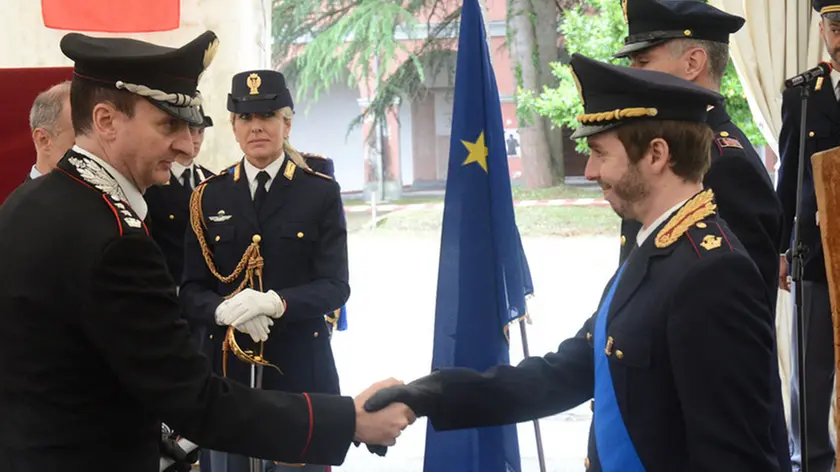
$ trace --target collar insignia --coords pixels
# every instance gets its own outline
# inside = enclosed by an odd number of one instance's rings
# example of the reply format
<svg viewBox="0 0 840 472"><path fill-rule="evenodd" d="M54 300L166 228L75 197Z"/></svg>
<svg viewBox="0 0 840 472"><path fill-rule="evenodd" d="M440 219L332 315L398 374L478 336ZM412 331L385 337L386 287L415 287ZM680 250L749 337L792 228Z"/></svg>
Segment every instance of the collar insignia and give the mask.
<svg viewBox="0 0 840 472"><path fill-rule="evenodd" d="M664 248L669 246L675 242L692 226L709 216L715 213L716 208L713 191L710 188L697 194L682 206L668 221L656 237L655 244L657 248Z"/></svg>
<svg viewBox="0 0 840 472"><path fill-rule="evenodd" d="M284 172L284 176L289 180L292 180L297 166L290 159L286 164Z"/></svg>

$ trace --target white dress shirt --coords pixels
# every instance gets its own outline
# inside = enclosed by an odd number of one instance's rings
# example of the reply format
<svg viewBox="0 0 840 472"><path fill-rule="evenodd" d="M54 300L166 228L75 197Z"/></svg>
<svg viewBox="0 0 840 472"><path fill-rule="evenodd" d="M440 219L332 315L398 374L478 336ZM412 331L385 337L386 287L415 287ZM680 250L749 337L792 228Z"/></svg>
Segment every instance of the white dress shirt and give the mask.
<svg viewBox="0 0 840 472"><path fill-rule="evenodd" d="M265 170L268 174L270 179L266 182L265 187L266 191L269 191L272 184L284 161L284 155L281 156L263 169L259 169L252 164L245 157L243 166L248 180L251 195L253 200L257 187L258 183L256 179L259 172Z"/></svg>

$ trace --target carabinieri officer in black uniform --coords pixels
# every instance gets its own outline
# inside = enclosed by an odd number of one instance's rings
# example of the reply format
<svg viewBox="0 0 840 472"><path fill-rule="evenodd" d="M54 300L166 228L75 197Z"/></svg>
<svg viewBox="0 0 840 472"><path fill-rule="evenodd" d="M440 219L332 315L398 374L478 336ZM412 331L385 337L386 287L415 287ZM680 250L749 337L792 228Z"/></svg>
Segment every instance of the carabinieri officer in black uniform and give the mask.
<svg viewBox="0 0 840 472"><path fill-rule="evenodd" d="M232 340L271 365L265 365L261 376L263 389L297 392L339 393L339 381L324 315L340 308L349 298L347 236L339 188L333 179L310 168L303 157L289 142L293 112L292 98L281 73L264 69L235 74L228 100L234 134L245 155L240 162L196 188L191 205L192 232L187 240L184 278L180 293L189 319L204 324L210 329L208 354L215 370L245 385L252 385L252 366L229 353ZM212 453L211 460L213 472L244 472L248 467L248 458ZM324 471L326 466L270 464L267 470ZM235 331L251 335L237 337Z"/></svg>
<svg viewBox="0 0 840 472"><path fill-rule="evenodd" d="M623 0L629 33L616 57L630 57L633 67L669 73L720 93L720 84L728 63L730 35L741 29L745 22L743 18L723 12L701 1L689 0ZM782 211L771 180L763 163L745 134L733 123L725 108L725 103L713 107L708 113L707 122L714 132L711 148L711 164L703 181L704 187L714 189L720 215L738 237L758 267L774 301L778 292L780 230ZM640 226L639 222L623 220L621 232L621 262L631 250Z"/></svg>
<svg viewBox="0 0 840 472"><path fill-rule="evenodd" d="M814 0L812 6L821 17L820 33L831 59L832 71L828 77L821 77L809 84L810 90L807 106L804 175L801 189L802 213L797 216L800 221L800 237L804 250L802 286L794 289L802 290L806 348L806 387L808 456L808 470L812 472L826 472L833 469L835 454L828 429L835 375L835 364L832 314L821 234L818 218L811 157L814 153L840 146L840 89L840 0ZM777 190L784 212L782 231L780 287L790 290L790 252L796 208L801 119L801 99L799 87L784 91L782 98L782 125L779 137L780 165ZM793 370L791 378L791 426L793 462L796 466L802 462L800 447L798 405L800 401L798 364L792 361ZM798 352L796 337L792 341L791 352Z"/></svg>
<svg viewBox="0 0 840 472"><path fill-rule="evenodd" d="M708 105L718 105L721 95L668 74L614 66L574 54L570 63L582 89L585 110L574 138L587 138L591 151L585 175L600 184L609 203L623 217L643 221L639 244L607 284L599 308L574 337L563 342L555 353L526 359L517 366L499 366L482 374L466 369L444 369L404 386L381 390L365 406L373 411L395 401L407 403L418 416L428 416L436 431L524 422L558 413L595 398L586 470L607 472L744 471L777 472L787 451L778 452L771 432L778 390L772 392L773 377L779 377L774 347L773 308L759 272L735 234L718 215L713 190L702 188L702 177L708 165L712 131L706 125Z"/></svg>
<svg viewBox="0 0 840 472"><path fill-rule="evenodd" d="M142 191L169 178L171 162L193 151L187 125L201 125L197 80L213 59L218 43L215 33L207 32L177 50L127 38L93 38L71 32L60 41L63 53L75 62L71 98L76 146L63 157L54 172L21 185L0 207L0 246L4 251L0 272L0 323L3 339L0 343L0 470L12 472L105 470L116 467L129 472L159 471L161 420L200 446L277 460L341 464L353 439L376 444L389 443L399 433L397 417L383 418L360 415L366 394L360 400L332 395L259 391L211 374L207 360L189 340L189 330L180 313L176 291L163 255L143 224L147 210ZM289 314L301 303L289 295ZM308 240L304 237L296 250L306 251ZM308 384L302 387L323 391L320 385ZM332 234L324 225L312 229Z"/></svg>

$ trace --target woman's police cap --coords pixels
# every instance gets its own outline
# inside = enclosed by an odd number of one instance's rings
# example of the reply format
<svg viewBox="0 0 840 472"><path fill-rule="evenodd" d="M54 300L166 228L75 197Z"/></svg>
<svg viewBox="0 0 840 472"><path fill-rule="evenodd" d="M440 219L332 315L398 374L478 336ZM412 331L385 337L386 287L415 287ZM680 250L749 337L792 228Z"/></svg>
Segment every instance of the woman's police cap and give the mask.
<svg viewBox="0 0 840 472"><path fill-rule="evenodd" d="M840 21L840 0L813 0L812 3L813 8L823 17L835 21Z"/></svg>
<svg viewBox="0 0 840 472"><path fill-rule="evenodd" d="M693 122L706 122L708 106L721 104L724 96L668 73L618 66L594 60L576 53L572 57L570 64L584 107L584 114L577 117L580 127L571 135L574 139L588 137L614 128L626 123L642 120L669 120Z"/></svg>
<svg viewBox="0 0 840 472"><path fill-rule="evenodd" d="M193 125L202 125L204 121L200 109L201 99L197 92L199 78L214 58L219 41L213 31L207 31L180 48L167 47L129 38L96 38L77 33L69 33L62 38L60 45L62 52L74 62L74 78L92 82L104 87L125 90L141 96L164 111Z"/></svg>
<svg viewBox="0 0 840 472"><path fill-rule="evenodd" d="M254 70L238 73L233 77L227 105L228 110L233 113L261 113L272 112L285 107L293 108L293 102L290 92L286 86L285 78L282 73L272 70Z"/></svg>
<svg viewBox="0 0 840 472"><path fill-rule="evenodd" d="M632 53L652 47L674 39L689 39L704 40L728 44L730 35L741 29L745 22L744 18L724 12L701 1L691 0L621 0L628 27L628 35L624 41L625 45L614 57L625 57Z"/></svg>

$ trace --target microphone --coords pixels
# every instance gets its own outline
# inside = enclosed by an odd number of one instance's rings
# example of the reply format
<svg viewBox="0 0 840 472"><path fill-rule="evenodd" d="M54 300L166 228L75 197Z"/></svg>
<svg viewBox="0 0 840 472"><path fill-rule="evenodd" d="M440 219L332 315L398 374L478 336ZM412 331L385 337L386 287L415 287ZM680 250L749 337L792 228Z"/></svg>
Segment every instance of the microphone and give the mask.
<svg viewBox="0 0 840 472"><path fill-rule="evenodd" d="M797 87L810 82L820 77L829 75L833 67L828 62L820 62L818 66L804 72L786 80L785 81L785 88L790 88Z"/></svg>

